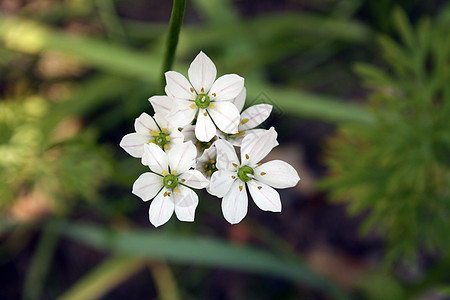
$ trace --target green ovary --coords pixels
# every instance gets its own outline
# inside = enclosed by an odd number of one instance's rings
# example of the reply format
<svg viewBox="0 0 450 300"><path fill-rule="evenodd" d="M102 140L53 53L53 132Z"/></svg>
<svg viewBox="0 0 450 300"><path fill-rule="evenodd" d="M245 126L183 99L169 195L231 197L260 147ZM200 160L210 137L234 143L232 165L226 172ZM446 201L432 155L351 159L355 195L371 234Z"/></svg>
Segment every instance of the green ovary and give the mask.
<svg viewBox="0 0 450 300"><path fill-rule="evenodd" d="M247 166L241 166L238 171L238 175L239 179L243 181L243 182L247 182L253 179L254 171L251 167Z"/></svg>

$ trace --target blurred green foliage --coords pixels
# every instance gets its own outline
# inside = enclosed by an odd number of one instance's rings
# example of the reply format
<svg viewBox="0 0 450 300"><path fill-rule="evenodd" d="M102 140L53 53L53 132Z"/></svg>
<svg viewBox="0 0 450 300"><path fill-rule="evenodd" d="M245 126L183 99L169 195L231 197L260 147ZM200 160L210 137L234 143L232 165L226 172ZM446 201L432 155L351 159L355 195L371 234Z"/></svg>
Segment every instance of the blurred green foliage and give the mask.
<svg viewBox="0 0 450 300"><path fill-rule="evenodd" d="M36 231L41 233L28 270L23 290L24 299L40 299L46 291L46 277L52 277L55 272L52 260L62 235L110 256L86 275L63 295L72 299L103 295L147 265L153 270L156 286L163 272L150 264L149 260L158 260L170 275L170 268L165 261L225 268L275 276L302 284L297 293L308 295L302 288L310 287L334 298L346 298L345 294L333 283L309 269L295 251L283 251L291 246L284 238L265 226L256 224L249 229L269 250L234 245L228 240L199 237L191 232L202 232L202 220L190 226L162 228L157 235L149 230L136 230L135 217L143 207L130 193L132 183L142 171L118 147L119 140L132 126L133 120L143 111L151 113L147 98L159 92L167 23L129 19L119 11L128 6L128 1L112 0L24 1L15 13L2 15L0 21L0 128L0 210L9 211L24 199L43 201L48 212L72 218L81 212L84 217L98 219L104 225L90 225L68 222L60 226L38 212L31 225L16 219L12 226L3 217L0 227L5 237L5 247L15 249L9 257L17 255L16 241L23 247L33 243ZM302 7L301 11L271 11L260 13L252 1L196 0L187 3L188 20L182 27L174 65L176 70L187 70L186 64L200 50L206 51L224 73L237 73L245 77L248 99L252 103L271 101L289 117L327 122L341 127L339 134L329 145L328 154L331 176L326 182L334 197L348 201L352 213L371 212L365 224L365 230L378 229L389 239L390 259L412 256L423 247L442 252L448 250L449 176L449 47L450 9L443 4L440 16L432 21L424 19L413 28L401 12L397 12L392 24L387 17L396 1L329 0L288 2ZM377 61L379 54L371 49L377 29L390 35L379 38L389 70L361 63L356 68L372 91L368 107L342 99L361 92L348 66L357 59ZM397 277L375 274L362 285L364 297L370 299L393 299L408 298L407 288ZM45 61L56 54L59 69L69 69L65 56L72 57L80 73L51 77L42 70ZM443 264L436 277L432 271L415 290L417 295L441 280L449 265ZM434 2L401 1L410 12L424 7L431 13ZM178 281L183 298L189 295L182 277L171 282L175 287ZM202 216L215 214L207 200L202 202ZM399 32L400 43L392 37L392 27ZM238 11L247 5L252 8L246 14ZM61 287L55 287L52 296L62 293ZM19 210L26 211L31 205L27 201ZM448 292L448 285L441 284L440 289ZM163 10L146 14L160 14Z"/></svg>
<svg viewBox="0 0 450 300"><path fill-rule="evenodd" d="M334 199L348 202L351 214L368 213L363 228L364 232L374 231L381 232L388 240L388 264L401 260L415 259L421 249L438 254L446 254L450 249L450 180L450 39L450 28L445 20L431 21L423 18L413 29L402 10L396 9L393 18L401 43L387 36L379 36L382 54L388 66L386 70L367 64L358 64L355 69L364 78L364 82L371 91L369 104L376 121L374 125L342 125L336 137L331 139L327 151L327 163L330 169L330 177L322 182L330 190Z"/></svg>
<svg viewBox="0 0 450 300"><path fill-rule="evenodd" d="M67 120L50 131L46 124L50 118L52 105L39 96L29 96L22 100L3 100L0 104L0 191L2 198L0 205L0 210L4 210L15 201L20 201L21 197L25 199L34 198L50 211L69 212L71 205L70 200L79 197L83 199L94 200L97 196L97 189L108 173L108 168L102 156L100 149L96 149L93 143L95 135L88 131L79 133L78 123Z"/></svg>

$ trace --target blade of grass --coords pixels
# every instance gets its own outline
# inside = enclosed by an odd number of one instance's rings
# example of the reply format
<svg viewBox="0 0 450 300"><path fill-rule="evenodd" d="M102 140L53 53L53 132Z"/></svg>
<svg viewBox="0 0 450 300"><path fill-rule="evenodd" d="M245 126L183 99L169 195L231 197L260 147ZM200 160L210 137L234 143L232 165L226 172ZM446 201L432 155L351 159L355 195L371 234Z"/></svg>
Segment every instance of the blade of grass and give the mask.
<svg viewBox="0 0 450 300"><path fill-rule="evenodd" d="M97 299L104 295L109 291L135 274L146 266L145 259L134 256L113 255L107 259L85 276L61 296L56 299L61 300L82 300Z"/></svg>
<svg viewBox="0 0 450 300"><path fill-rule="evenodd" d="M149 260L147 263L151 273L154 279L161 300L176 300L181 299L179 295L177 284L175 279L169 266L166 262L162 261L157 261Z"/></svg>
<svg viewBox="0 0 450 300"><path fill-rule="evenodd" d="M25 281L23 293L23 300L34 300L41 299L41 296L45 280L47 276L53 255L56 249L57 243L60 236L48 230L48 226L45 226L38 244L38 246L34 254L30 265L28 269Z"/></svg>
<svg viewBox="0 0 450 300"><path fill-rule="evenodd" d="M103 251L128 255L147 257L151 259L163 259L173 262L214 267L220 267L279 277L320 290L336 299L348 299L347 295L332 283L300 263L256 248L235 245L219 240L210 238L181 236L159 232L153 232L138 230L134 231L112 230L93 225L68 223L55 225L54 229L79 242Z"/></svg>

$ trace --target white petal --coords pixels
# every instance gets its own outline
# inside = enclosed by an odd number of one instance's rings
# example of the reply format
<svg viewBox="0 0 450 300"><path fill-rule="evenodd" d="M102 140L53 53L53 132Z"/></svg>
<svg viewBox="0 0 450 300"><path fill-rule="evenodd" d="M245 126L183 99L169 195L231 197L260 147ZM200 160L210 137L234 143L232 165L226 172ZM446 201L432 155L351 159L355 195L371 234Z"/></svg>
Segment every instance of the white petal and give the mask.
<svg viewBox="0 0 450 300"><path fill-rule="evenodd" d="M222 211L225 218L229 223L234 224L238 223L246 216L248 208L248 198L245 185L242 181L236 180L231 187L229 192L223 197L221 207L222 205Z"/></svg>
<svg viewBox="0 0 450 300"><path fill-rule="evenodd" d="M183 143L184 139L184 135L177 129L173 128L169 129L171 130L169 135L170 137L170 142L169 144L171 148L174 146L174 145Z"/></svg>
<svg viewBox="0 0 450 300"><path fill-rule="evenodd" d="M276 140L277 134L272 126L270 129L260 134L255 133L247 135L242 141L241 150L241 159L242 165L247 165L254 166L262 160L278 143Z"/></svg>
<svg viewBox="0 0 450 300"><path fill-rule="evenodd" d="M214 195L220 198L224 197L230 190L232 185L237 179L237 172L235 171L221 170L214 172L211 177L210 185L209 186L209 190L210 194Z"/></svg>
<svg viewBox="0 0 450 300"><path fill-rule="evenodd" d="M170 111L172 107L173 101L170 97L166 96L153 96L147 100L151 101L150 102L156 114L158 114L167 115Z"/></svg>
<svg viewBox="0 0 450 300"><path fill-rule="evenodd" d="M183 127L188 124L192 122L198 110L197 107L192 108L192 104L195 102L184 100L175 100L172 109L169 113L166 118L169 123L174 127Z"/></svg>
<svg viewBox="0 0 450 300"><path fill-rule="evenodd" d="M238 127L240 120L240 115L238 110L235 105L230 102L223 101L225 102L213 102L214 105L213 108L211 106L207 108L209 114L216 125L220 130L226 133L232 134L238 132Z"/></svg>
<svg viewBox="0 0 450 300"><path fill-rule="evenodd" d="M203 93L207 93L210 89L216 77L217 73L216 67L210 58L205 54L201 51L196 57L191 64L188 73L189 79L192 85L198 94Z"/></svg>
<svg viewBox="0 0 450 300"><path fill-rule="evenodd" d="M188 170L181 174L178 178L179 183L181 183L188 186L192 188L199 189L206 188L204 187L208 186L209 182L201 172L197 170Z"/></svg>
<svg viewBox="0 0 450 300"><path fill-rule="evenodd" d="M134 126L137 133L145 135L148 135L150 131L155 130L155 131L159 131L159 129L153 118L149 115L145 113L142 113L135 121Z"/></svg>
<svg viewBox="0 0 450 300"><path fill-rule="evenodd" d="M196 95L194 90L193 90L191 85L187 79L181 74L177 72L173 71L169 71L165 73L167 90L169 96L172 96L176 98L183 99L195 99Z"/></svg>
<svg viewBox="0 0 450 300"><path fill-rule="evenodd" d="M155 144L145 144L144 147L144 154L142 157L142 164L149 166L152 171L156 173L161 174L168 171L168 156L160 147Z"/></svg>
<svg viewBox="0 0 450 300"><path fill-rule="evenodd" d="M191 141L195 144L197 141L196 137L195 136L195 125L186 125L182 130L181 132L184 136L184 141Z"/></svg>
<svg viewBox="0 0 450 300"><path fill-rule="evenodd" d="M168 196L168 193L173 193L164 187L152 202L151 202L149 210L149 219L152 224L157 227L166 223L171 217L173 213L174 209L174 203L170 196Z"/></svg>
<svg viewBox="0 0 450 300"><path fill-rule="evenodd" d="M279 160L275 160L262 164L261 166L254 168L255 175L255 179L276 188L287 188L292 187L296 185L300 179L296 170L289 164L283 161Z"/></svg>
<svg viewBox="0 0 450 300"><path fill-rule="evenodd" d="M179 194L174 193L172 194L175 202L175 211L177 218L181 221L190 222L194 221L195 215L195 211L199 201L197 194L192 190L188 188L183 186L179 186Z"/></svg>
<svg viewBox="0 0 450 300"><path fill-rule="evenodd" d="M210 90L208 94L210 98L216 101L229 101L238 96L242 90L244 86L244 78L241 77L235 74L228 74L220 77L215 81Z"/></svg>
<svg viewBox="0 0 450 300"><path fill-rule="evenodd" d="M144 201L147 201L154 198L163 187L163 177L157 175L153 173L148 172L139 176L139 178L134 182L132 190L133 194L139 197Z"/></svg>
<svg viewBox="0 0 450 300"><path fill-rule="evenodd" d="M128 153L132 156L137 158L142 157L142 156L144 152L144 145L149 142L150 136L150 135L145 136L137 133L131 133L126 135L121 139L120 146Z"/></svg>
<svg viewBox="0 0 450 300"><path fill-rule="evenodd" d="M199 113L197 118L197 122L195 126L195 133L196 137L199 141L206 142L210 141L216 134L216 127L207 113L205 109L199 109Z"/></svg>
<svg viewBox="0 0 450 300"><path fill-rule="evenodd" d="M192 142L185 142L187 143L178 144L169 150L168 155L170 168L171 172L176 171L176 174L181 174L185 172L191 168L195 166L195 159L197 155L197 150L195 146L194 146Z"/></svg>
<svg viewBox="0 0 450 300"><path fill-rule="evenodd" d="M241 91L236 97L231 100L231 102L235 105L239 112L241 112L244 106L246 98L246 88L244 87Z"/></svg>
<svg viewBox="0 0 450 300"><path fill-rule="evenodd" d="M216 166L219 170L223 170L236 171L238 166L240 165L235 149L230 143L224 140L217 140L216 142L217 156L216 162Z"/></svg>
<svg viewBox="0 0 450 300"><path fill-rule="evenodd" d="M272 105L264 104L260 104L249 107L241 114L240 120L241 119L239 126L239 131L241 131L255 128L263 122L268 118L272 110Z"/></svg>
<svg viewBox="0 0 450 300"><path fill-rule="evenodd" d="M251 180L247 182L252 199L261 210L275 212L280 212L282 208L280 197L277 191L271 187L261 182L255 180Z"/></svg>
<svg viewBox="0 0 450 300"><path fill-rule="evenodd" d="M171 127L171 126L168 121L166 115L160 114L162 113L155 113L155 115L153 116L158 126L158 131L162 130L164 128L169 129L167 128Z"/></svg>

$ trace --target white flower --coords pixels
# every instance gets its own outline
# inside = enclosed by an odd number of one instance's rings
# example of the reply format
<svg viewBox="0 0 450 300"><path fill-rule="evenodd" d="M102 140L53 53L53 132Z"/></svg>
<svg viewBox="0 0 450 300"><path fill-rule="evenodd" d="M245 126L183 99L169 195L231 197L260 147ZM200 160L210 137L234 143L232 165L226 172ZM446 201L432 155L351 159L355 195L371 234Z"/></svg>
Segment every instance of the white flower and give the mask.
<svg viewBox="0 0 450 300"><path fill-rule="evenodd" d="M267 130L261 129L255 128L264 122L269 116L272 110L272 105L266 104L258 104L247 108L240 116L240 122L238 128L238 133L232 134L218 134L219 137L225 139L231 143L236 146L240 146L242 142L243 138L249 134L256 133L261 133Z"/></svg>
<svg viewBox="0 0 450 300"><path fill-rule="evenodd" d="M209 148L205 150L201 156L197 159L197 163L195 169L198 170L209 180L211 179L212 174L218 170L216 165L217 157L216 142L214 142ZM206 189L210 194L209 184L206 188Z"/></svg>
<svg viewBox="0 0 450 300"><path fill-rule="evenodd" d="M165 72L166 82L166 94L173 99L173 105L171 110L167 117L172 126L181 127L191 123L197 115L195 130L195 134L198 140L205 142L210 141L216 134L216 127L226 133L237 133L240 118L239 111L233 102L237 96L241 93L244 86L244 79L236 74L230 74L224 75L215 80L217 73L214 63L201 51L191 64L188 71L188 75L190 82L181 74L174 71Z"/></svg>
<svg viewBox="0 0 450 300"><path fill-rule="evenodd" d="M145 144L145 152L142 158L143 163L148 166L152 172L148 172L141 175L134 183L132 193L139 197L144 201L154 199L151 204L149 210L149 221L156 227L168 222L174 211L179 221L194 222L195 210L198 204L198 195L190 188L201 189L207 186L209 182L198 170L190 170L195 163L196 153L196 148L191 142L175 145L171 150L166 153L159 147L154 144Z"/></svg>
<svg viewBox="0 0 450 300"><path fill-rule="evenodd" d="M133 157L142 157L144 150L144 145L151 143L155 144L166 150L168 150L175 145L183 142L184 137L182 133L168 124L167 120L161 114L155 114L154 118L143 112L135 121L134 127L136 132L125 135L120 142L120 146Z"/></svg>
<svg viewBox="0 0 450 300"><path fill-rule="evenodd" d="M222 199L222 209L225 219L232 224L238 223L247 215L248 199L246 188L247 187L253 200L259 208L265 211L281 212L281 203L279 193L273 188L286 188L295 186L300 179L295 169L290 165L285 162L278 160L271 161L262 164L258 163L277 145L277 134L273 127L266 131L261 133L249 134L243 139L241 147L241 161L239 161L234 148L229 142L222 140L216 141L217 157L217 161L216 165L218 169L211 177L210 186L211 193Z"/></svg>

